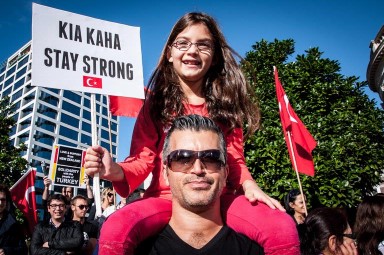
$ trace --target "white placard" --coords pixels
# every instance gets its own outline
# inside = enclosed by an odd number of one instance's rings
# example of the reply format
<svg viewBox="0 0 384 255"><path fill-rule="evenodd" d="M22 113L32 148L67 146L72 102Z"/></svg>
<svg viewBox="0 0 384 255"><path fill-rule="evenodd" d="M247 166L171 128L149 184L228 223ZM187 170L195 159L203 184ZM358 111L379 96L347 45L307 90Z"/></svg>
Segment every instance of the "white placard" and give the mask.
<svg viewBox="0 0 384 255"><path fill-rule="evenodd" d="M140 39L140 28L106 21L56 9L33 3L32 38L32 85L46 87L109 95L144 98L144 91L141 48Z"/></svg>

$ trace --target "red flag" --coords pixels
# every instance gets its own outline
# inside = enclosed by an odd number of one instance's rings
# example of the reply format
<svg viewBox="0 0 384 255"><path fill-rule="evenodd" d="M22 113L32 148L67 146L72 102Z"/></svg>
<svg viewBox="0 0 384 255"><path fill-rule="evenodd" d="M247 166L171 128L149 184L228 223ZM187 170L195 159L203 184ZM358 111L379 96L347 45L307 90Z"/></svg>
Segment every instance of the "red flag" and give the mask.
<svg viewBox="0 0 384 255"><path fill-rule="evenodd" d="M113 116L122 116L133 117L137 117L139 113L144 102L144 100L143 99L133 98L118 96L109 96L110 102L110 111ZM147 88L144 88L145 91L147 91Z"/></svg>
<svg viewBox="0 0 384 255"><path fill-rule="evenodd" d="M24 215L28 221L30 233L33 233L33 230L38 220L37 215L37 211L35 191L35 185L36 169L29 169L10 189L12 200L16 206Z"/></svg>
<svg viewBox="0 0 384 255"><path fill-rule="evenodd" d="M117 116L137 117L137 116L140 111L143 104L143 99L133 98L124 97L120 96L109 96L110 102L110 110L112 115Z"/></svg>
<svg viewBox="0 0 384 255"><path fill-rule="evenodd" d="M310 176L314 176L314 166L313 159L311 154L313 150L316 146L316 142L294 111L290 104L288 99L282 86L279 79L277 70L275 67L275 78L277 99L279 104L280 118L281 118L282 126L290 157L294 169L300 173L305 174Z"/></svg>

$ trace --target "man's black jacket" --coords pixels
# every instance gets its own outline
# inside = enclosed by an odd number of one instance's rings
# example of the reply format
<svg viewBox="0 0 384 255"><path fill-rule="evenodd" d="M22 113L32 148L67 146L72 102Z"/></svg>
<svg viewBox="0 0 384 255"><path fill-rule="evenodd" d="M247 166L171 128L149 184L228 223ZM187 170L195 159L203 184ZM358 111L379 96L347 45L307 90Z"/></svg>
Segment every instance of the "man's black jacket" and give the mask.
<svg viewBox="0 0 384 255"><path fill-rule="evenodd" d="M5 212L2 219L0 221L0 249L3 249L6 255L9 254L15 254L22 255L27 254L27 247L20 227L16 220L7 212Z"/></svg>
<svg viewBox="0 0 384 255"><path fill-rule="evenodd" d="M64 221L57 229L52 223L48 222L39 223L36 227L32 236L31 245L30 247L32 255L49 254L49 255L54 254L64 254L68 251L74 252L74 254L80 254L81 248L84 242L84 236L81 227L80 223L75 221ZM49 242L48 243L49 248L42 247L45 242Z"/></svg>

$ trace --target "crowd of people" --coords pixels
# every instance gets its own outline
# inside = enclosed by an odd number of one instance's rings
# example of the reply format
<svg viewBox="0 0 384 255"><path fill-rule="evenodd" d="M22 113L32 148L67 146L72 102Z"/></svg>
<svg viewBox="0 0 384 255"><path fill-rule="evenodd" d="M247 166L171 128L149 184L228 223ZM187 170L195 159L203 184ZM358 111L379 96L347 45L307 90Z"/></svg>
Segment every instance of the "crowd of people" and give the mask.
<svg viewBox="0 0 384 255"><path fill-rule="evenodd" d="M259 108L249 96L253 93L235 58L237 54L229 46L216 21L207 14L194 12L185 14L174 26L164 47L158 65L149 80L149 87L143 107L138 116L133 133L130 156L123 162L115 163L106 149L97 145L87 148L84 166L87 175L91 177L97 173L101 178L112 182L113 186L104 188L101 194L102 218L95 215L94 195L87 179L87 197L74 195L73 188L64 186L62 194L49 194L50 179L45 178L43 195L44 220L35 227L29 246L30 254L99 254L103 255L124 254L132 255L141 254L269 254L356 255L381 254L384 238L383 197L379 195L366 198L358 208L355 227L349 226L346 216L340 210L331 208L318 208L307 212L305 205L305 196L296 190L288 191L283 205L263 192L252 177L246 165L243 150L243 124L246 123L247 135L251 134L258 128L260 120ZM8 188L0 186L0 254L26 254L28 249L14 216L9 213L10 198ZM125 199L136 190L151 172L152 182L142 197L132 202ZM117 193L124 198L118 207L115 198Z"/></svg>
<svg viewBox="0 0 384 255"><path fill-rule="evenodd" d="M211 119L197 115L189 115L177 118L171 126L165 139L163 154L165 169L163 176L172 193L171 217L168 223L159 233L143 240L134 249L132 254L266 254L264 247L259 243L236 231L226 224L221 197L226 186L229 173L224 135L216 124ZM296 254L309 255L317 254L330 255L379 255L384 253L384 195L380 193L365 198L358 207L354 226L350 226L345 212L341 209L324 207L310 210L308 214L302 212L305 198L298 190L290 190L285 197L285 206L289 205L292 210L287 210L287 214L292 216L293 229L298 233L300 249ZM81 195L73 196L73 189L64 188L62 194L50 194L46 201L47 217L35 227L29 246L30 254L109 254L99 252L98 245L100 226L93 216L89 214L91 199ZM28 249L20 227L9 209L11 204L10 193L7 187L0 185L0 254L28 254ZM114 190L107 186L101 193L105 212L115 202L105 202L115 195ZM129 214L129 210L119 210L111 213L109 218L118 213ZM140 203L140 199L129 203L133 205Z"/></svg>

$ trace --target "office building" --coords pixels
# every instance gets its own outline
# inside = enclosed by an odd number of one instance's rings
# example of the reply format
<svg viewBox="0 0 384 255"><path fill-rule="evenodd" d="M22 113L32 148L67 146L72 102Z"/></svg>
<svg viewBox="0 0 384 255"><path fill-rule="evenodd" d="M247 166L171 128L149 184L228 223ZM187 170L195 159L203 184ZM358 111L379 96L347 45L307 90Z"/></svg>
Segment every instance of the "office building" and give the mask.
<svg viewBox="0 0 384 255"><path fill-rule="evenodd" d="M40 199L39 195L43 186L42 181L42 172L41 163L44 162L49 166L50 162L52 149L54 144L57 144L80 148L86 148L92 144L91 135L91 126L90 93L79 92L62 89L56 89L33 86L31 84L32 61L31 42L29 42L12 55L0 65L0 97L9 96L10 100L15 106L15 111L13 117L17 123L12 129L10 136L10 141L15 147L24 142L27 148L21 155L29 162L31 167L37 168L38 176L36 183L37 195L38 203ZM114 159L117 160L117 147L119 118L114 116L108 117L109 113L107 102L107 96L101 95L96 95L96 111L98 144L110 150L111 146ZM75 194L78 192L84 194L82 190L78 189Z"/></svg>

